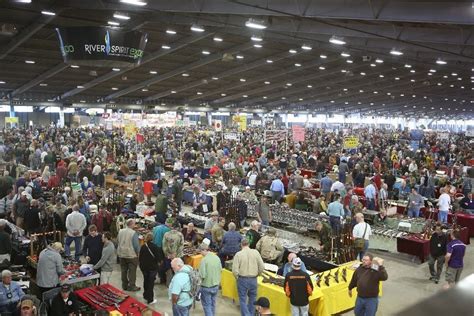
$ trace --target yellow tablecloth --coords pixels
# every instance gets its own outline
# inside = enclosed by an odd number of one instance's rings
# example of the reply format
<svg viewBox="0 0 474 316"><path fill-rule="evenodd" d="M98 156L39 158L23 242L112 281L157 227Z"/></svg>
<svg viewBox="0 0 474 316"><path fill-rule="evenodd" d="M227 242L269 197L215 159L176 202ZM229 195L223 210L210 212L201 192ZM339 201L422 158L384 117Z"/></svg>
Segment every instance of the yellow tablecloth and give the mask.
<svg viewBox="0 0 474 316"><path fill-rule="evenodd" d="M310 298L309 311L313 316L324 316L336 314L354 308L357 295L356 289L354 289L352 299L348 294L348 286L354 272L351 268L356 262L350 262L328 271L323 274L326 275L331 271L331 276L339 269L339 282L338 284L332 276L329 280L329 286L325 286L324 279L320 283L320 288L316 283L316 274L311 277L314 287L313 293ZM290 315L290 302L282 287L262 282L263 277L258 277L258 296L265 296L270 300L272 313L279 315ZM221 285L222 287L222 296L231 298L238 302L238 295L236 281L231 271L224 269L222 273ZM346 278L347 282L343 282L342 275L342 268L347 268ZM380 283L380 297L382 294L382 283Z"/></svg>
<svg viewBox="0 0 474 316"><path fill-rule="evenodd" d="M271 303L271 310L273 314L281 316L286 315L291 315L290 310L290 302L282 287L262 282L263 278L259 276L258 281L258 290L257 297L264 296L268 298ZM238 296L236 280L231 271L224 269L222 272L221 284L222 288L222 296L231 298L238 302ZM324 299L321 291L316 288L310 298L310 313L313 315L328 315L325 309Z"/></svg>
<svg viewBox="0 0 474 316"><path fill-rule="evenodd" d="M196 254L198 255L189 256L185 256L184 261L186 262L184 263L193 267L193 269L197 269L198 268L203 257L201 254Z"/></svg>

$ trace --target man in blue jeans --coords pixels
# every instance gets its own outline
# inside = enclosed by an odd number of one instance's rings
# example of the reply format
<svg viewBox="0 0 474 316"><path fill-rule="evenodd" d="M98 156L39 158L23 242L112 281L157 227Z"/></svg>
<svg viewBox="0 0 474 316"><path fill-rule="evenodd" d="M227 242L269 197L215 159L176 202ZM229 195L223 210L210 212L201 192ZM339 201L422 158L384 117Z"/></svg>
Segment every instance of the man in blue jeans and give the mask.
<svg viewBox="0 0 474 316"><path fill-rule="evenodd" d="M66 256L70 256L70 246L73 241L75 245L75 260L78 261L81 254L81 247L83 232L87 225L86 219L84 215L79 212L79 207L77 204L72 207L72 213L66 217L66 225L67 233L65 241L65 252Z"/></svg>
<svg viewBox="0 0 474 316"><path fill-rule="evenodd" d="M175 274L172 279L168 289L169 298L172 302L172 306L173 316L188 316L190 310L193 303L193 299L190 294L191 288L191 281L189 273L192 271L192 267L185 265L181 258L176 258L171 261L171 266Z"/></svg>
<svg viewBox="0 0 474 316"><path fill-rule="evenodd" d="M372 254L366 253L362 259L362 263L356 270L353 275L348 288L349 297L352 297L352 289L357 287L357 298L354 312L356 316L375 316L377 311L379 291L379 282L387 280L388 276L384 266L383 265L383 259L379 258L374 258Z"/></svg>
<svg viewBox="0 0 474 316"><path fill-rule="evenodd" d="M209 251L209 247L206 243L202 243L199 248L203 257L200 263L199 268L199 273L202 279L201 286L201 301L205 316L212 316L216 315L216 297L219 289L219 285L221 280L221 276L222 268L220 258L213 253Z"/></svg>
<svg viewBox="0 0 474 316"><path fill-rule="evenodd" d="M232 271L237 280L237 284L241 315L244 316L254 316L255 312L255 308L254 304L257 294L257 276L261 274L264 270L264 263L258 251L249 247L249 241L245 237L241 243L242 250L236 253L233 260Z"/></svg>

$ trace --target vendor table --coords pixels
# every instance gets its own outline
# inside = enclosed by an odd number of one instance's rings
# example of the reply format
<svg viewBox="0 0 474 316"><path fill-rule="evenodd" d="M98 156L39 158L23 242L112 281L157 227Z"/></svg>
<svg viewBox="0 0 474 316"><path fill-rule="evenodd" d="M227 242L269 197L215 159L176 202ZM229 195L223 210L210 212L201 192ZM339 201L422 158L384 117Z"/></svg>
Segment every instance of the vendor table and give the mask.
<svg viewBox="0 0 474 316"><path fill-rule="evenodd" d="M313 257L307 256L305 256L301 254L298 254L298 256L304 263L307 269L313 269L319 272L321 272L333 269L334 268L338 266L336 265Z"/></svg>
<svg viewBox="0 0 474 316"><path fill-rule="evenodd" d="M411 236L401 237L397 238L397 251L401 253L406 253L414 256L418 256L422 264L425 260L425 258L428 258L430 251L430 240L419 239Z"/></svg>
<svg viewBox="0 0 474 316"><path fill-rule="evenodd" d="M206 196L206 203L208 207L209 212L216 211L217 211L217 199L213 199L213 198L211 195L205 194ZM191 204L192 206L193 202L193 195L194 195L193 191L185 190L183 190L183 201Z"/></svg>
<svg viewBox="0 0 474 316"><path fill-rule="evenodd" d="M340 313L347 310L351 309L355 306L356 294L351 297L348 296L348 285L354 272L351 267L357 262L350 262L330 270L332 275L339 269L339 284L331 277L329 286L324 285L324 280L320 283L320 287L317 286L315 281L316 275L311 276L314 287L313 293L310 298L309 313L314 316L323 315L331 315ZM289 299L286 295L283 288L275 285L262 282L262 278L258 277L258 290L257 297L264 296L270 300L272 313L276 315L290 315L290 303ZM238 295L236 281L231 271L224 269L222 273L222 279L221 283L222 289L222 296L231 298L238 302ZM347 282L343 281L341 275L341 268L347 268ZM381 289L379 294L382 295ZM382 286L380 282L380 290Z"/></svg>
<svg viewBox="0 0 474 316"><path fill-rule="evenodd" d="M457 220L457 224L463 227L467 227L469 232L469 237L474 237L474 215L467 214L458 212L457 214L456 212ZM450 213L448 213L448 223L452 223L453 222L454 214ZM433 215L433 219L436 220L438 219L438 211L435 211ZM424 217L428 218L431 213L432 212L425 212Z"/></svg>
<svg viewBox="0 0 474 316"><path fill-rule="evenodd" d="M119 304L118 311L124 315L128 315L129 312L132 315L141 315L141 311L144 309L149 309L146 305L142 303L130 296L128 296L123 302ZM77 290L74 293L82 300L97 310L103 310L103 308L90 301L87 297L86 293L95 297L89 289L88 287L83 289ZM99 287L106 288L111 291L118 294L123 295L127 294L123 292L109 284L104 284ZM117 310L117 308L111 306L105 309L110 312ZM152 310L152 316L161 316L162 314Z"/></svg>

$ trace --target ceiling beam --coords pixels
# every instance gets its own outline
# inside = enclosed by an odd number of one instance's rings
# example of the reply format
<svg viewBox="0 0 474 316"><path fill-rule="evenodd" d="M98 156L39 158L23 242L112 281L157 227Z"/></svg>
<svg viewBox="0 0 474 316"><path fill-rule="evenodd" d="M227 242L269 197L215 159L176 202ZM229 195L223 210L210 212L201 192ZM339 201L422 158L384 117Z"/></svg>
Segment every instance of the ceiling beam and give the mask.
<svg viewBox="0 0 474 316"><path fill-rule="evenodd" d="M271 60L275 62L285 58L289 58L302 52L300 50L297 54L293 54L288 52L278 54L257 60L252 62L248 64L240 65L238 67L213 75L213 77L218 77L218 80L241 73L261 66L268 65L267 60ZM200 79L183 86L174 89L175 91L180 92L197 87L208 83L206 79ZM169 90L156 94L146 98L145 101L149 101L162 98L167 96L171 94ZM209 96L216 93L208 92L204 95L200 96L201 98ZM220 89L212 91L218 91L217 93L223 90Z"/></svg>
<svg viewBox="0 0 474 316"><path fill-rule="evenodd" d="M5 58L9 54L12 52L19 46L28 40L32 36L36 33L55 18L55 16L41 15L37 20L20 31L15 37L11 39L9 43L0 49L0 60Z"/></svg>
<svg viewBox="0 0 474 316"><path fill-rule="evenodd" d="M61 63L43 73L37 77L32 80L31 80L20 87L12 91L11 95L12 97L20 94L25 92L47 79L59 73L70 66L62 62Z"/></svg>
<svg viewBox="0 0 474 316"><path fill-rule="evenodd" d="M175 70L169 72L141 82L112 94L105 97L105 100L111 100L116 98L130 93L140 89L157 83L173 77L187 71L198 68L222 59L224 54L232 54L237 53L241 51L249 49L253 47L252 43L243 43L245 44L238 45L228 49L221 52L215 53L203 59L198 60L194 62L175 69Z"/></svg>
<svg viewBox="0 0 474 316"><path fill-rule="evenodd" d="M79 89L77 88L63 93L60 97L60 99L68 98L75 95L83 92L86 90L96 86L113 78L120 76L125 73L131 70L135 69L159 58L165 56L185 47L193 43L208 37L214 33L206 33L204 34L196 35L184 38L175 42L170 45L172 47L169 49L160 49L150 54L146 54L139 65L135 67L131 68L123 68L119 71L111 71L108 73L86 83L82 84L83 88Z"/></svg>

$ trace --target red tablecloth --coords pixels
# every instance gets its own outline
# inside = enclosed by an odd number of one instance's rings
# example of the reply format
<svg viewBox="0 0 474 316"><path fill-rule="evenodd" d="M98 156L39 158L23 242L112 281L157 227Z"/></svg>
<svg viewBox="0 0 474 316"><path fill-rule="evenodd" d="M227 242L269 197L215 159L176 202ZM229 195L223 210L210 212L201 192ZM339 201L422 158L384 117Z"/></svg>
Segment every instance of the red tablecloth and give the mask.
<svg viewBox="0 0 474 316"><path fill-rule="evenodd" d="M153 193L153 186L154 182L152 181L145 181L143 185L144 196L145 195L149 195Z"/></svg>
<svg viewBox="0 0 474 316"><path fill-rule="evenodd" d="M119 309L118 311L125 315L128 312L134 315L141 315L141 310L148 308L146 305L133 298L129 296L129 297L119 305ZM101 310L102 308L92 302L86 297L86 293L93 297L97 297L97 295L90 291L90 288L83 288L85 289L76 290L75 294L79 296L81 300L82 300L97 310ZM109 284L104 284L99 286L108 289L115 293L120 294L127 294ZM152 316L161 316L163 315L157 312L153 311ZM107 307L107 311L117 310L116 307Z"/></svg>
<svg viewBox="0 0 474 316"><path fill-rule="evenodd" d="M425 258L428 258L430 251L430 240L423 240L412 237L398 237L397 240L397 251L401 253L405 253L419 257L422 264L425 260Z"/></svg>
<svg viewBox="0 0 474 316"><path fill-rule="evenodd" d="M308 177L309 178L313 178L315 174L315 172L311 170L306 169L302 169L301 171L301 175L304 177L306 174Z"/></svg>

